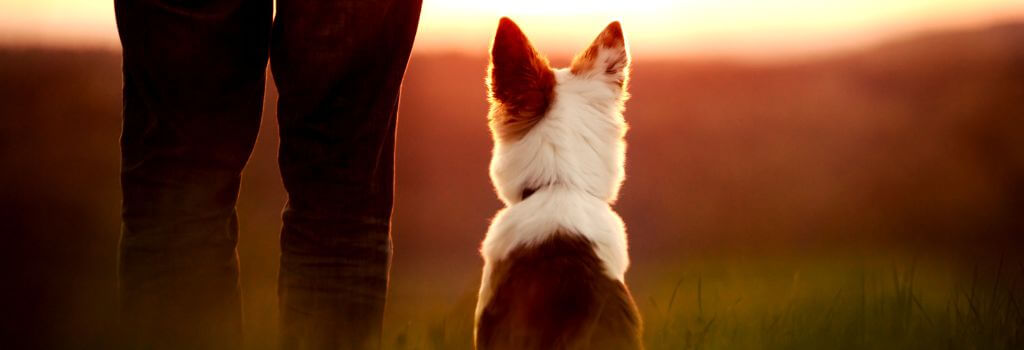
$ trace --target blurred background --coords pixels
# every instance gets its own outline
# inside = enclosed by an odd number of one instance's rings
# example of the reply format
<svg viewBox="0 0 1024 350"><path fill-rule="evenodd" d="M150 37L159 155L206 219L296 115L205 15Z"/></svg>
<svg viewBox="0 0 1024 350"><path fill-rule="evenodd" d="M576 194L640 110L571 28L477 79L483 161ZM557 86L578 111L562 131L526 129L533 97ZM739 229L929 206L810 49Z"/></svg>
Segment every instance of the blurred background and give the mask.
<svg viewBox="0 0 1024 350"><path fill-rule="evenodd" d="M1010 0L802 1L516 1L426 0L418 38L405 80L398 133L397 192L393 231L395 251L384 341L392 349L469 349L473 310L482 262L477 251L490 217L500 206L486 175L491 145L486 124L486 49L499 16L512 16L555 65L562 66L611 20L621 19L633 51L632 99L627 103L628 177L616 208L628 225L633 264L627 278L646 321L645 339L650 349L746 348L812 349L831 348L1010 349L1024 346L1024 77L1024 2ZM6 242L0 250L3 271L0 348L110 348L116 308L116 254L119 230L120 58L111 2L84 0L4 0L0 5L0 218ZM260 138L244 175L239 202L246 346L255 349L273 349L277 338L276 283L280 211L286 198L277 169L276 89L269 82Z"/></svg>

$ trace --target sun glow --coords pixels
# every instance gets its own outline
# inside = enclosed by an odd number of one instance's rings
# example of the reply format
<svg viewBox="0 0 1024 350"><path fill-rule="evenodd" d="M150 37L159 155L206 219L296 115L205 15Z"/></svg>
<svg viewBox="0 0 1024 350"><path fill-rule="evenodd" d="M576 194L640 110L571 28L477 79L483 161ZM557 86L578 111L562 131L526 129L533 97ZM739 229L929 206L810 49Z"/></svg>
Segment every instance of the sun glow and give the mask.
<svg viewBox="0 0 1024 350"><path fill-rule="evenodd" d="M620 19L634 51L656 56L675 55L724 55L774 57L826 51L864 45L881 39L914 31L953 26L971 26L1003 20L1024 19L1024 3L1016 0L876 0L811 2L800 0L757 1L753 0L658 0L578 1L526 0L512 1L448 0L426 0L417 45L424 50L465 50L484 53L499 16L509 16L519 24L541 50L556 55L569 55L585 46L609 21Z"/></svg>
<svg viewBox="0 0 1024 350"><path fill-rule="evenodd" d="M1005 20L1024 20L1024 0L855 0L810 2L802 0L756 1L752 0L508 0L425 0L416 47L419 52L455 51L476 54L484 53L500 16L509 16L519 23L541 51L557 56L567 56L584 47L610 20L621 20L634 52L642 56L715 55L753 57L774 57L828 51L858 46L915 31L954 26L975 26ZM0 43L75 45L117 47L117 38L112 2L88 0L4 0L0 5Z"/></svg>

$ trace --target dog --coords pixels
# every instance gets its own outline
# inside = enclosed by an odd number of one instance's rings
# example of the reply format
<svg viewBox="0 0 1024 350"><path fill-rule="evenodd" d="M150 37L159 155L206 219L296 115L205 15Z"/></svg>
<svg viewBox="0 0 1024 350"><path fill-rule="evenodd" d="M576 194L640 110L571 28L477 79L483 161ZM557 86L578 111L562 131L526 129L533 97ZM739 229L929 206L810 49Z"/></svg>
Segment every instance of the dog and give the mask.
<svg viewBox="0 0 1024 350"><path fill-rule="evenodd" d="M576 56L569 68L555 69L534 48L518 26L508 18L501 18L492 45L487 82L491 107L488 117L494 144L490 175L498 196L507 205L494 216L480 250L485 262L476 311L474 342L477 349L641 349L641 318L623 278L629 264L624 223L612 208L624 177L625 146L624 138L627 128L623 115L631 59L619 21L610 23L585 51Z"/></svg>

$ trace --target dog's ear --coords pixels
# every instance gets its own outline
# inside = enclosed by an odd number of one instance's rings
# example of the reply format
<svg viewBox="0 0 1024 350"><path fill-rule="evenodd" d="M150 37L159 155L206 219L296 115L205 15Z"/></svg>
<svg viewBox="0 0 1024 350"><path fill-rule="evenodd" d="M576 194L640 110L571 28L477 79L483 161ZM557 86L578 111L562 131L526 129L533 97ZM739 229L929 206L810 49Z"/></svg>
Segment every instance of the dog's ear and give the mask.
<svg viewBox="0 0 1024 350"><path fill-rule="evenodd" d="M620 23L615 20L604 29L587 49L576 56L571 65L571 72L578 76L599 76L623 87L628 79L630 59Z"/></svg>
<svg viewBox="0 0 1024 350"><path fill-rule="evenodd" d="M519 27L507 17L502 17L499 22L498 28L492 44L488 78L489 91L492 102L497 102L505 109L508 120L502 121L503 124L532 120L540 117L546 110L551 101L555 82L554 74L547 60L538 54Z"/></svg>

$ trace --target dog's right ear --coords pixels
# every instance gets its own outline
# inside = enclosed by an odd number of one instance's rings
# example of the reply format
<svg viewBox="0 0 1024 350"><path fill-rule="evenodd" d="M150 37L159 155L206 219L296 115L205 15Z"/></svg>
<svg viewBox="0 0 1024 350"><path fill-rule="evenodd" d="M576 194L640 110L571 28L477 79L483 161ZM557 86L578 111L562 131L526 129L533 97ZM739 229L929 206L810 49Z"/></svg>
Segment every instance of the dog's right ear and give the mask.
<svg viewBox="0 0 1024 350"><path fill-rule="evenodd" d="M499 22L498 28L492 44L488 78L489 92L492 104L499 104L506 112L505 120L494 121L516 129L514 125L526 123L529 127L545 112L552 100L555 81L554 73L546 59L538 54L519 27L507 17L502 17Z"/></svg>
<svg viewBox="0 0 1024 350"><path fill-rule="evenodd" d="M629 50L626 44L621 25L617 20L607 26L597 37L587 49L576 56L571 65L571 72L577 76L600 77L606 81L612 82L619 86L624 88L629 76L629 67L630 63Z"/></svg>

